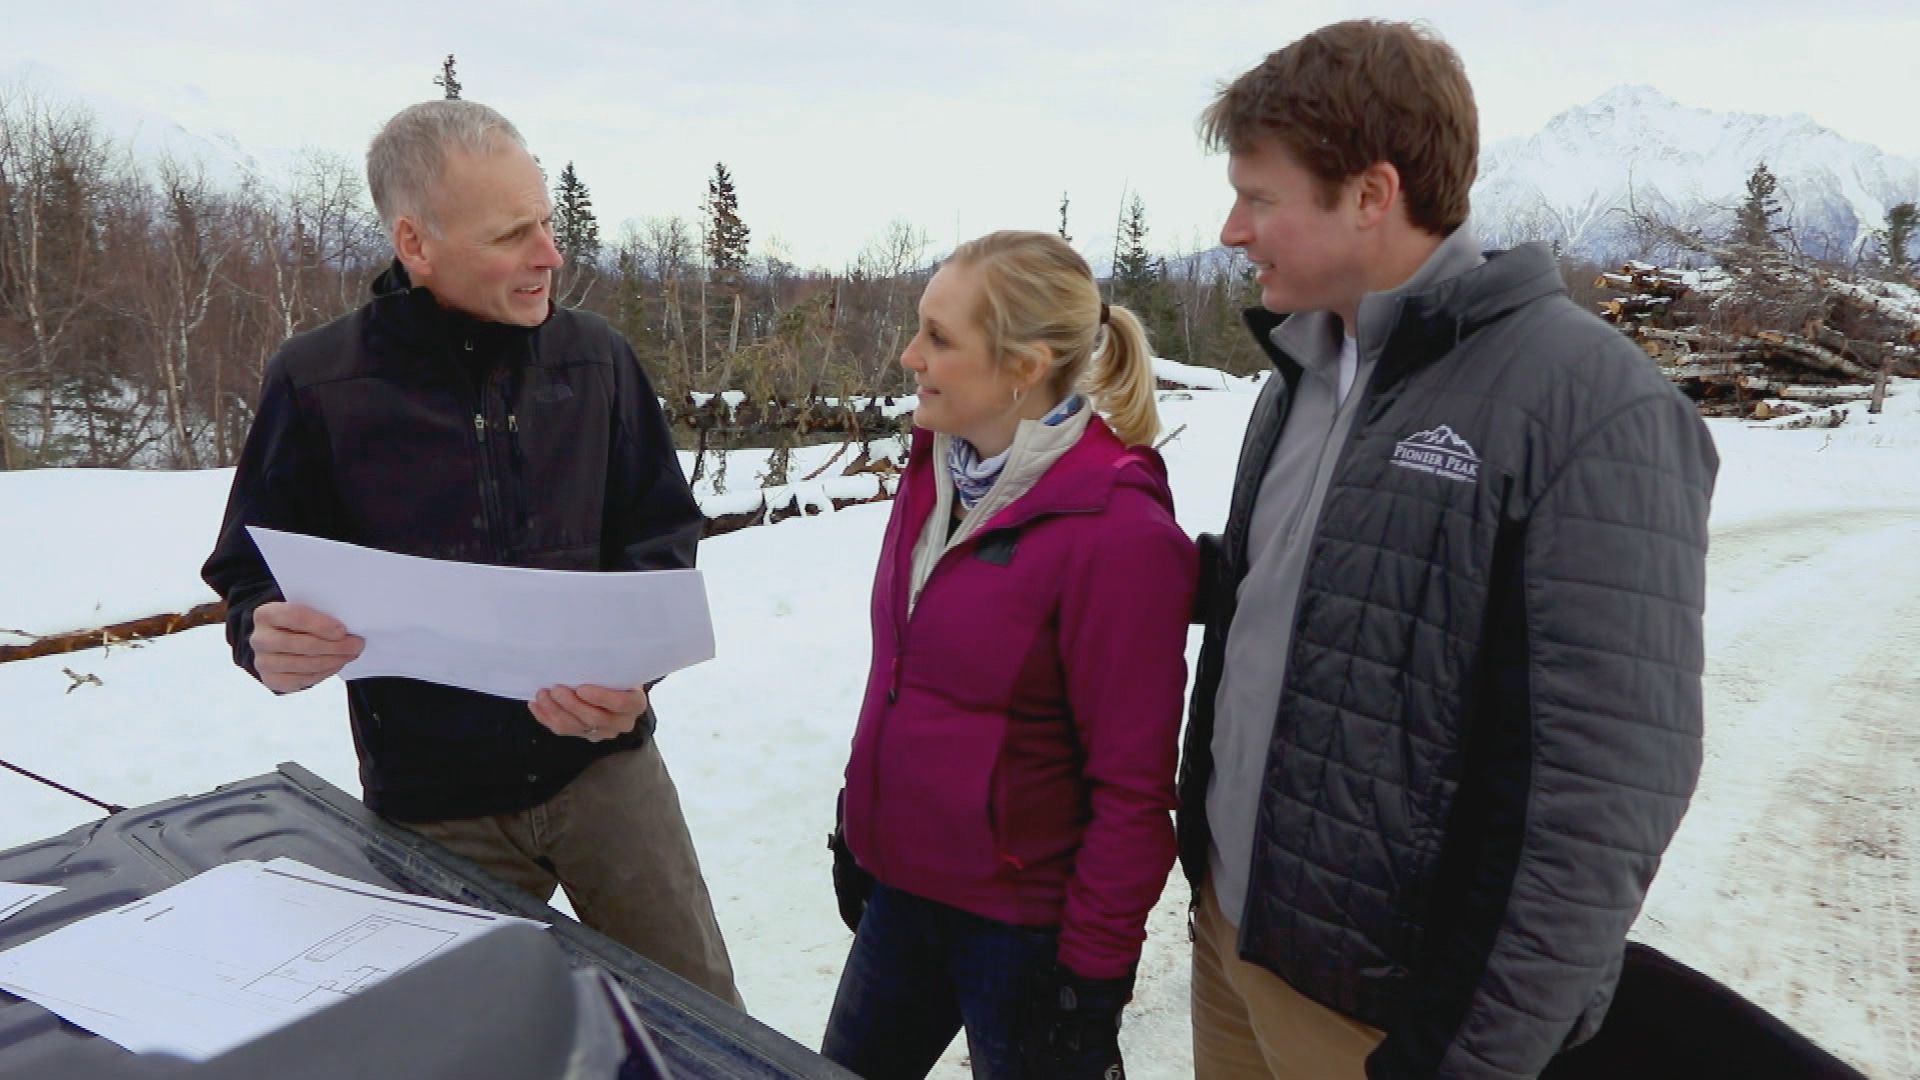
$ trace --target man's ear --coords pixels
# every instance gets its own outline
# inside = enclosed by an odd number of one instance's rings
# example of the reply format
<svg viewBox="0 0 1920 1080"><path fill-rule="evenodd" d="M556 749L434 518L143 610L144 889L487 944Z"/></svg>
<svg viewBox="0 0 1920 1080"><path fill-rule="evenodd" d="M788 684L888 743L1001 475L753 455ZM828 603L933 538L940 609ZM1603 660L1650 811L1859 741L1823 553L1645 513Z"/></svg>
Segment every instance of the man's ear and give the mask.
<svg viewBox="0 0 1920 1080"><path fill-rule="evenodd" d="M1348 197L1354 201L1358 222L1364 227L1376 227L1390 217L1403 200L1401 179L1396 166L1389 162L1381 161L1368 166L1348 181Z"/></svg>
<svg viewBox="0 0 1920 1080"><path fill-rule="evenodd" d="M429 250L429 238L424 224L410 216L402 215L396 219L392 227L391 236L395 253L412 280L419 282L432 276L432 262Z"/></svg>

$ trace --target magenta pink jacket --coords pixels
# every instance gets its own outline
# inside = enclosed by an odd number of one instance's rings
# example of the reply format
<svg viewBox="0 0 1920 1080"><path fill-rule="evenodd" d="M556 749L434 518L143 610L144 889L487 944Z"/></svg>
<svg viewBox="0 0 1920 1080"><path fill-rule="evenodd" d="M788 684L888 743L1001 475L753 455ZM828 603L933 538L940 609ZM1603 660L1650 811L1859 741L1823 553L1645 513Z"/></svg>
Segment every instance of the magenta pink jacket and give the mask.
<svg viewBox="0 0 1920 1080"><path fill-rule="evenodd" d="M1150 449L1126 448L1098 417L1036 485L937 564L908 618L912 552L936 500L930 433L918 431L885 534L872 597L873 663L846 773L845 836L859 864L888 886L997 920L1060 929L1058 960L1083 977L1106 978L1127 974L1138 960L1147 915L1161 894L1174 858L1175 771L1186 674L1185 645L1197 570L1195 546L1174 521L1164 462Z"/></svg>

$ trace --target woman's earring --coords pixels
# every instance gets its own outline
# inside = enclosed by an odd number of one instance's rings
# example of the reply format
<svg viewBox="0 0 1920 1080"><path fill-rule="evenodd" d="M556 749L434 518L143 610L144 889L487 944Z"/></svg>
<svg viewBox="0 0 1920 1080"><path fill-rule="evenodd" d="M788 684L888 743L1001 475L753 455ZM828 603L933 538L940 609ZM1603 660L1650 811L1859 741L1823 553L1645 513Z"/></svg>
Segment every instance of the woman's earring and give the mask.
<svg viewBox="0 0 1920 1080"><path fill-rule="evenodd" d="M1013 390L1013 405L1017 408L1020 403L1022 395L1022 389L1016 385Z"/></svg>

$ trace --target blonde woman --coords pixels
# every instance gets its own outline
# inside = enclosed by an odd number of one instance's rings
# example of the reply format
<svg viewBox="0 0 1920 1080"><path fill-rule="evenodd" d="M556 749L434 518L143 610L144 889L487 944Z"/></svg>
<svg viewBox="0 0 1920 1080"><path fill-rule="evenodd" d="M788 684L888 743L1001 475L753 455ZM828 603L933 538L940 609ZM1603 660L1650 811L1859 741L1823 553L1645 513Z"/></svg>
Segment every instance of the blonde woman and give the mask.
<svg viewBox="0 0 1920 1080"><path fill-rule="evenodd" d="M1054 234L1001 231L961 246L932 279L919 303L919 329L900 359L919 384L912 449L886 532L872 598L873 664L847 770L834 876L843 914L856 933L828 1024L822 1053L868 1078L923 1077L964 1027L975 1077L1120 1077L1119 1012L1130 994L1147 914L1160 895L1176 852L1170 816L1185 677L1184 649L1197 567L1193 544L1175 522L1163 462L1149 446L1158 428L1149 344L1135 315L1102 302L1087 264Z"/></svg>

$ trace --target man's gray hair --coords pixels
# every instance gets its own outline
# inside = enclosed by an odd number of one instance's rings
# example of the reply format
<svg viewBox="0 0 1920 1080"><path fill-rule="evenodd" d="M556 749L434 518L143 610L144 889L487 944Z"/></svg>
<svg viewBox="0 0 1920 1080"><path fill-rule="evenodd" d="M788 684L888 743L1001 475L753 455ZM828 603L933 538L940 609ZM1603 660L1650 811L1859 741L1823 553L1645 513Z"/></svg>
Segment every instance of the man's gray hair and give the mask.
<svg viewBox="0 0 1920 1080"><path fill-rule="evenodd" d="M525 150L525 141L515 127L496 110L476 102L450 99L423 102L406 108L390 119L372 141L367 154L367 180L375 208L389 231L399 217L406 216L435 229L429 206L432 189L444 171L449 150L488 155L510 145Z"/></svg>

